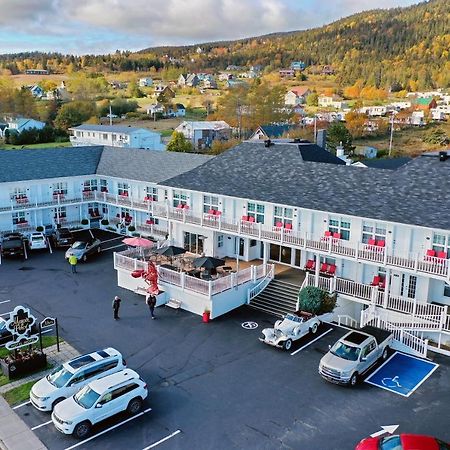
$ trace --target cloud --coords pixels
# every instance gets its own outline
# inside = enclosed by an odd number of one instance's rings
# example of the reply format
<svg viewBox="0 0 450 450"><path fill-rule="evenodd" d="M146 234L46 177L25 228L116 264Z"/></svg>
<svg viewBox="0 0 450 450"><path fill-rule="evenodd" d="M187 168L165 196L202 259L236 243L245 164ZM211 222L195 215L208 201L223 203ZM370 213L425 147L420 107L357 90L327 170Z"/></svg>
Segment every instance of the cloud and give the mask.
<svg viewBox="0 0 450 450"><path fill-rule="evenodd" d="M373 0L337 0L322 2L313 0L97 0L1 0L2 12L0 16L0 51L13 51L18 48L25 50L57 50L65 53L108 52L117 49L137 49L155 45L176 45L260 35L272 32L313 28L356 12L374 7ZM377 0L376 8L410 5L412 0Z"/></svg>

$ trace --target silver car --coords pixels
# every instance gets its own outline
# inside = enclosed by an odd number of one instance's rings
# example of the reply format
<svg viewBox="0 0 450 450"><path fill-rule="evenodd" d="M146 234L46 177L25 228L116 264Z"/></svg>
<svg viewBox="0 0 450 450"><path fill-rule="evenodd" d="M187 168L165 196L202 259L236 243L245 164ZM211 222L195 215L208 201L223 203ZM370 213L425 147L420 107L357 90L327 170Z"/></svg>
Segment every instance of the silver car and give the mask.
<svg viewBox="0 0 450 450"><path fill-rule="evenodd" d="M101 253L101 242L99 239L95 239L91 241L78 241L74 242L70 248L66 251L65 256L66 259L73 255L77 257L77 259L86 262L89 257L95 254Z"/></svg>

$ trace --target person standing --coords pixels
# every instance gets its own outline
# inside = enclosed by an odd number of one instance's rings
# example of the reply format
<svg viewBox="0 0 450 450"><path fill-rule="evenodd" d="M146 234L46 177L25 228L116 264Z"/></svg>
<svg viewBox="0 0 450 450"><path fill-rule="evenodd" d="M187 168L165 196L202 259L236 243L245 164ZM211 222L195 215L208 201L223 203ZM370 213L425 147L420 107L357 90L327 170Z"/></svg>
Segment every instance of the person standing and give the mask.
<svg viewBox="0 0 450 450"><path fill-rule="evenodd" d="M154 311L156 304L156 296L152 295L148 295L146 299L146 304L148 305L152 319L155 319L154 312Z"/></svg>
<svg viewBox="0 0 450 450"><path fill-rule="evenodd" d="M73 255L70 255L68 260L71 267L72 273L77 273L77 269L76 268L78 260L76 256L72 254Z"/></svg>
<svg viewBox="0 0 450 450"><path fill-rule="evenodd" d="M121 301L120 297L119 296L115 296L113 302L112 301L112 306L114 314L114 320L120 319L119 318L119 312Z"/></svg>

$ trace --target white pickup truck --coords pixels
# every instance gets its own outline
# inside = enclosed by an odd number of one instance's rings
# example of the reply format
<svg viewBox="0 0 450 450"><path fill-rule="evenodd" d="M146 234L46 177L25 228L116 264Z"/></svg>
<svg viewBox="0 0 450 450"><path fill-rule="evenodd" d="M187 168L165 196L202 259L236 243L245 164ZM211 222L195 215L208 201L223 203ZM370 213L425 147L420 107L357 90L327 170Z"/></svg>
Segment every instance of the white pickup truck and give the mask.
<svg viewBox="0 0 450 450"><path fill-rule="evenodd" d="M371 326L366 326L358 330L351 331L338 340L322 358L319 365L319 374L326 380L333 383L353 386L357 384L363 374L376 364L379 359L385 360L388 356L389 348L392 348L393 336L391 332Z"/></svg>
<svg viewBox="0 0 450 450"><path fill-rule="evenodd" d="M274 328L267 328L262 330L263 336L258 339L264 343L287 350L291 349L293 341L297 340L309 333L315 334L321 322L326 320L330 314L326 314L319 316L306 312L301 311L299 312L286 314L284 318L275 322Z"/></svg>

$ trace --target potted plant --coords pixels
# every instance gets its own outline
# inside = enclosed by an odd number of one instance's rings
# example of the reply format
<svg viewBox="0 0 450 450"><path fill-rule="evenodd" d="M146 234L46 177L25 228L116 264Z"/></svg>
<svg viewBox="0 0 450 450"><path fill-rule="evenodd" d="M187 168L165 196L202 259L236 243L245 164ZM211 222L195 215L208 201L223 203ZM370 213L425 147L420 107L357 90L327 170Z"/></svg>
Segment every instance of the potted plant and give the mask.
<svg viewBox="0 0 450 450"><path fill-rule="evenodd" d="M11 379L17 378L43 369L46 367L47 363L46 355L36 350L21 350L23 351L18 351L4 358L0 359L0 363L1 369L4 375Z"/></svg>
<svg viewBox="0 0 450 450"><path fill-rule="evenodd" d="M134 232L136 230L135 226L131 225L128 226L128 231L130 232Z"/></svg>
<svg viewBox="0 0 450 450"><path fill-rule="evenodd" d="M83 225L87 225L89 224L89 220L85 218L81 220L81 224Z"/></svg>
<svg viewBox="0 0 450 450"><path fill-rule="evenodd" d="M101 222L102 225L105 226L109 225L109 220L105 219L102 219Z"/></svg>
<svg viewBox="0 0 450 450"><path fill-rule="evenodd" d="M203 324L204 323L208 323L210 320L210 312L209 308L205 307L202 317Z"/></svg>
<svg viewBox="0 0 450 450"><path fill-rule="evenodd" d="M42 226L37 226L36 229L37 232L42 232L44 231L44 227Z"/></svg>

